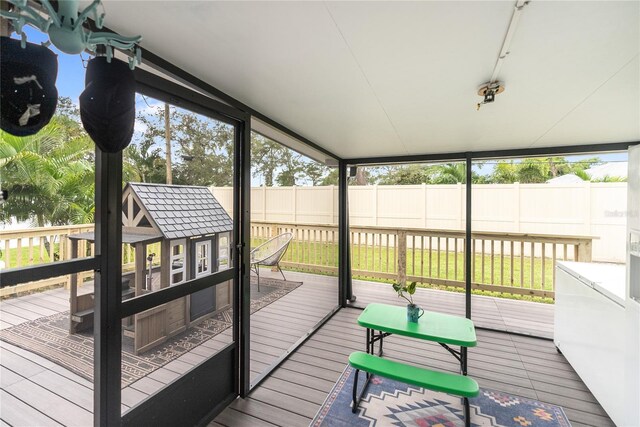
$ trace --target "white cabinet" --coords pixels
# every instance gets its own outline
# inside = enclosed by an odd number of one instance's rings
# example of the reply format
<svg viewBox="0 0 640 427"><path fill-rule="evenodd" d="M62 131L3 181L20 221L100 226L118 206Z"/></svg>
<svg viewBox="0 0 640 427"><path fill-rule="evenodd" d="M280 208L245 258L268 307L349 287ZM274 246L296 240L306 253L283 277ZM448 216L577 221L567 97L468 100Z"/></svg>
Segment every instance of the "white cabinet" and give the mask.
<svg viewBox="0 0 640 427"><path fill-rule="evenodd" d="M627 335L625 306L626 269L624 265L587 263L558 262L556 268L556 289L554 342L614 422L619 426L631 426L625 421L626 411L624 394Z"/></svg>

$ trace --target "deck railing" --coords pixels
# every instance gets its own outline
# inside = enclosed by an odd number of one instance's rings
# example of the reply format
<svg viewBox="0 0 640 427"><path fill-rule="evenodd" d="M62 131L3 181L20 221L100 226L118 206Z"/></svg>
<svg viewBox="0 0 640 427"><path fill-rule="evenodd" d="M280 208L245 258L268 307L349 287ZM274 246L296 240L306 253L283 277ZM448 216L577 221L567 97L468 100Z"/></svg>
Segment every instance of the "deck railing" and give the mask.
<svg viewBox="0 0 640 427"><path fill-rule="evenodd" d="M11 230L0 230L0 258L4 263L5 268L22 267L71 259L71 243L68 235L91 231L95 228L93 224L40 227ZM0 288L0 297L6 296L18 293L31 291L55 285L62 285L69 286L70 278L66 275L45 280L27 283L9 287ZM94 252L94 244L87 241L82 240L77 243L79 256L91 256ZM132 265L134 261L134 251L126 244L123 248L123 265ZM80 285L84 280L93 278L93 272L84 272L79 274L79 281ZM0 271L0 284L2 279Z"/></svg>
<svg viewBox="0 0 640 427"><path fill-rule="evenodd" d="M357 278L389 280L399 282L414 281L436 285L459 287L465 287L464 257L465 243L465 231L360 226L350 228L352 275ZM555 266L556 260L591 261L593 237L493 232L472 232L472 289L554 298ZM337 275L338 257L338 230L336 225L301 224L252 221L251 234L255 244L283 232L292 232L293 240L281 263L285 267L303 271Z"/></svg>
<svg viewBox="0 0 640 427"><path fill-rule="evenodd" d="M465 282L464 261L465 236L463 231L410 228L370 227L359 226L350 229L352 271L355 278L404 282L411 281L445 286L464 287ZM557 260L591 261L592 237L492 232L477 232L472 234L472 269L473 273L472 284L474 289L553 298L555 273L553 266ZM253 245L284 232L292 232L293 240L281 263L283 267L312 273L338 274L338 229L336 225L328 225L257 221L252 221L251 228ZM93 230L92 224L70 226L33 228L18 230L0 231L0 248L6 268L24 266L69 259L72 253L68 235ZM69 276L0 289L0 297L57 284L69 285ZM134 250L128 245L123 245L123 268L134 264ZM79 241L79 253L90 257L94 250L93 245L85 241ZM93 272L85 272L80 279L90 278Z"/></svg>

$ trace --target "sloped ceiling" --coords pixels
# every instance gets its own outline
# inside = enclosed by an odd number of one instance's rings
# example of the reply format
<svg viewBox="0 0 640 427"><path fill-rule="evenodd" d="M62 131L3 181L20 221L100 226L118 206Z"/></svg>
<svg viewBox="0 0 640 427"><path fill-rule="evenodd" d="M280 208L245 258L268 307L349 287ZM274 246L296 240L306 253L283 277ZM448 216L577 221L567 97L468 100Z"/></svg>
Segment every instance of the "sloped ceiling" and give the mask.
<svg viewBox="0 0 640 427"><path fill-rule="evenodd" d="M640 1L531 1L524 9L507 58L498 77L507 87L494 103L476 111L477 88L490 78L515 5L510 1L346 2L315 2L105 1L106 25L123 34L142 34L144 47L343 158L402 155L636 141L640 140Z"/></svg>

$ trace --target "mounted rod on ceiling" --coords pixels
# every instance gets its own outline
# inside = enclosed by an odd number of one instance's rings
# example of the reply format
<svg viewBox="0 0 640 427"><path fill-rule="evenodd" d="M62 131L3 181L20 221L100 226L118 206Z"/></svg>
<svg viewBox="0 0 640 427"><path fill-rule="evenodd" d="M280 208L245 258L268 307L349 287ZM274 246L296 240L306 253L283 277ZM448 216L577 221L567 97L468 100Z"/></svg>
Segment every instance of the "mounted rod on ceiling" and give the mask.
<svg viewBox="0 0 640 427"><path fill-rule="evenodd" d="M515 4L513 13L496 62L490 80L481 85L478 90L478 95L483 97L483 101L477 104L478 111L482 105L494 102L496 95L503 92L505 88L505 84L497 80L505 59L510 53L510 48L511 42L516 31L518 22L523 9L529 2L529 0L517 0Z"/></svg>
<svg viewBox="0 0 640 427"><path fill-rule="evenodd" d="M503 43L491 76L489 84L497 82L498 75L506 57L509 55L511 42L516 31L519 19L523 9L529 2L529 0L517 0L514 9L507 32L503 41Z"/></svg>

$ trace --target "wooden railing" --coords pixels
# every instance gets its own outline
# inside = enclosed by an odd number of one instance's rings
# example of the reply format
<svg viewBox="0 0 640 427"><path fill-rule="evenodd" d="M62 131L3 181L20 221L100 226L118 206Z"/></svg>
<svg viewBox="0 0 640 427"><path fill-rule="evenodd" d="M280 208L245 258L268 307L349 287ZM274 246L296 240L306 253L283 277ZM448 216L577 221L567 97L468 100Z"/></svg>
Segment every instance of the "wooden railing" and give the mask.
<svg viewBox="0 0 640 427"><path fill-rule="evenodd" d="M0 230L0 258L4 263L4 268L13 268L67 260L71 258L71 246L69 235L90 231L94 229L94 224L83 224L81 225L56 226L11 230ZM61 276L55 278L8 287L0 288L0 297L31 291L55 285L62 285L69 286L69 276ZM81 256L92 256L94 252L94 245L87 241L78 241L78 251ZM134 262L134 251L126 244L123 248L123 263L126 267ZM93 272L79 273L79 283L92 278Z"/></svg>
<svg viewBox="0 0 640 427"><path fill-rule="evenodd" d="M357 278L385 280L399 282L414 281L436 285L459 287L465 287L464 257L465 239L464 231L403 228L361 227L350 229L352 275ZM555 266L556 260L591 261L593 237L491 232L472 233L472 285L473 289L554 298ZM251 228L254 244L284 232L292 232L293 240L280 265L296 270L328 274L337 274L338 258L338 228L333 225L278 223L259 221L253 221Z"/></svg>
<svg viewBox="0 0 640 427"><path fill-rule="evenodd" d="M409 281L445 286L463 287L465 283L464 268L464 231L405 228L360 227L350 229L352 274L357 278L402 282ZM546 297L554 297L555 260L591 261L592 237L490 232L472 233L472 244L474 255L472 259L473 289ZM281 263L283 267L300 271L335 275L338 271L338 229L336 225L301 224L253 221L251 225L252 246L283 232L292 232L293 240ZM6 268L70 259L69 234L93 230L92 224L70 226L34 228L18 230L0 231L0 248ZM57 284L69 285L69 276L0 289L0 297ZM128 245L123 245L123 269L134 265L134 250ZM85 241L79 241L79 254L93 255L93 245ZM92 272L85 272L78 282L91 278Z"/></svg>

